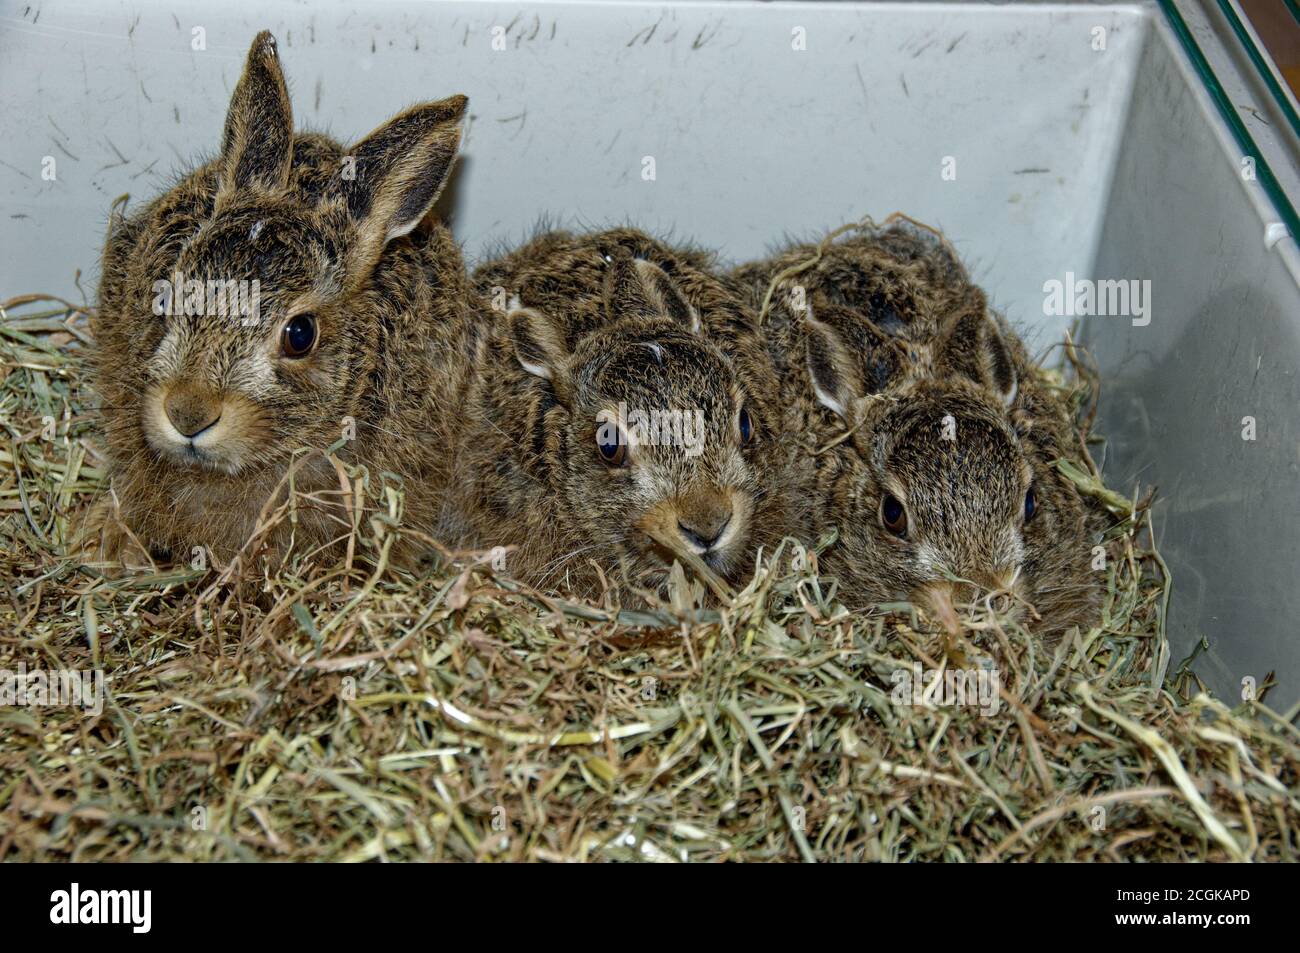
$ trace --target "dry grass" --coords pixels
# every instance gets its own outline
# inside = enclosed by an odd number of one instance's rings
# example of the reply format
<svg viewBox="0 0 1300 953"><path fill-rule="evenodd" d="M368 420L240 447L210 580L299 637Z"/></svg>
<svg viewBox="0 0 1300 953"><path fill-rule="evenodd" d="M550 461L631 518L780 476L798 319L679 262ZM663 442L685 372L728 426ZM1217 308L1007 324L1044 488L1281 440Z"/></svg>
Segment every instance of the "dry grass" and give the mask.
<svg viewBox="0 0 1300 953"><path fill-rule="evenodd" d="M435 859L628 860L1294 860L1300 850L1300 737L1290 721L1252 700L1231 706L1200 693L1193 676L1170 665L1164 631L1169 581L1147 531L1145 503L1107 495L1119 522L1110 539L1104 624L1053 651L987 607L974 607L960 644L949 644L908 605L850 616L837 604L833 583L815 578L816 555L787 542L721 610L701 608L703 587L680 572L663 606L635 611L542 598L493 573L486 560L447 558L419 579L387 567L378 556L401 529L388 515L401 499L372 484L350 564L318 565L298 559L276 569L111 571L66 555L71 525L106 489L82 367L84 313L60 302L35 298L5 303L0 340L0 669L104 669L110 697L98 717L72 707L0 707L0 858L31 860ZM894 702L894 672L953 664L994 666L1002 676L1000 710ZM1104 494L1086 453L1062 466L1091 493ZM1090 392L1085 382L1073 392L1085 423Z"/></svg>

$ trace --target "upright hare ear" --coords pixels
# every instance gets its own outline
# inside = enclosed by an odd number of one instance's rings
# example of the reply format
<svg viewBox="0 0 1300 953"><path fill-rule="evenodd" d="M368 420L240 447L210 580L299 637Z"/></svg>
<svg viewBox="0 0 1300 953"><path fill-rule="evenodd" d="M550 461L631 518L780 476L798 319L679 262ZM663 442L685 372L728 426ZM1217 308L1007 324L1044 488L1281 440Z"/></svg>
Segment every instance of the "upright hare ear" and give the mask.
<svg viewBox="0 0 1300 953"><path fill-rule="evenodd" d="M1013 404L1018 392L1018 380L1010 351L995 320L982 309L967 311L953 319L939 346L935 362L937 372L941 374L958 374L966 377L996 394L1007 407Z"/></svg>
<svg viewBox="0 0 1300 953"><path fill-rule="evenodd" d="M835 413L851 426L856 425L859 404L865 393L858 365L840 332L830 324L816 319L809 301L803 320L806 336L806 354L808 371L816 397L821 404Z"/></svg>
<svg viewBox="0 0 1300 953"><path fill-rule="evenodd" d="M549 319L539 311L529 308L518 308L509 312L507 316L508 327L516 358L522 368L532 375L552 382L558 389L563 390L567 382L567 369L569 354L562 334Z"/></svg>
<svg viewBox="0 0 1300 953"><path fill-rule="evenodd" d="M218 208L230 200L233 195L244 190L276 191L288 184L292 156L293 122L290 102L274 38L267 30L256 36L250 48L243 73L234 90L225 121L219 166L219 182L216 204Z"/></svg>
<svg viewBox="0 0 1300 953"><path fill-rule="evenodd" d="M357 276L368 274L389 241L411 232L434 204L447 181L458 151L467 99L461 94L443 100L413 106L378 128L349 151L341 173L349 210L360 226L360 239L353 251L350 271Z"/></svg>
<svg viewBox="0 0 1300 953"><path fill-rule="evenodd" d="M620 248L613 255L604 283L604 301L607 314L614 319L626 316L667 317L680 324L692 333L700 333L701 323L698 313L663 269L648 260L633 257L628 249Z"/></svg>

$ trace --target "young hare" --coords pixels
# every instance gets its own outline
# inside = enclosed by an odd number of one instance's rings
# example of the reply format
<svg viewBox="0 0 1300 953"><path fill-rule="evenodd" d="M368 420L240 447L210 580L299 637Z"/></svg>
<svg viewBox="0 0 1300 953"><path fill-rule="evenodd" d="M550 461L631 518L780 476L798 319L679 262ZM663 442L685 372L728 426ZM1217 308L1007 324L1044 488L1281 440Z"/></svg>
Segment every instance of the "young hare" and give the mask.
<svg viewBox="0 0 1300 953"><path fill-rule="evenodd" d="M341 459L366 466L373 480L386 470L403 480L406 521L429 528L438 508L431 489L445 484L449 440L440 408L454 403L465 382L455 360L474 300L458 248L441 224L414 231L439 195L457 155L466 100L462 95L410 107L349 149L322 135L296 134L274 38L264 31L253 42L228 110L219 155L129 218L113 217L104 253L99 302L91 327L97 346L92 365L107 439L112 489L121 515L107 517L101 547L111 558L129 537L111 531L120 522L153 556L189 558L192 547L205 547L220 560L242 549L271 498L280 498L296 448L329 446L342 438ZM318 547L349 532L343 505L330 505L342 478L322 455L310 455L294 474L294 486L304 496L293 533L301 546ZM288 520L269 536L273 548L288 543Z"/></svg>
<svg viewBox="0 0 1300 953"><path fill-rule="evenodd" d="M822 560L823 571L840 579L849 602L867 604L903 598L921 602L949 628L958 624L954 606L997 595L1046 635L1092 623L1098 606L1097 578L1089 566L1099 520L1054 463L1071 452L1072 430L1066 408L1042 383L1016 335L988 312L984 297L941 246L917 232L893 229L873 239L837 243L812 270L791 280L803 283L803 297L791 298L783 288L774 300L768 334L783 374L787 432L799 436L790 465L813 503L803 518L812 525L836 525L841 535ZM760 277L812 256L807 246L767 266L747 266L738 273L756 299L767 291Z"/></svg>
<svg viewBox="0 0 1300 953"><path fill-rule="evenodd" d="M634 588L657 589L674 559L690 553L722 579L736 581L753 568L757 546L779 539L783 529L782 502L764 462L774 443L763 429L774 416L775 377L761 350L755 350L752 315L687 253L675 251L637 232L622 230L589 236L546 235L474 274L482 294L511 300L483 360L463 448L464 470L475 481L462 508L475 514L472 536L481 544L518 546L507 570L542 587L562 582L588 593L604 586L604 572L624 577ZM749 362L733 360L727 352L749 347Z"/></svg>

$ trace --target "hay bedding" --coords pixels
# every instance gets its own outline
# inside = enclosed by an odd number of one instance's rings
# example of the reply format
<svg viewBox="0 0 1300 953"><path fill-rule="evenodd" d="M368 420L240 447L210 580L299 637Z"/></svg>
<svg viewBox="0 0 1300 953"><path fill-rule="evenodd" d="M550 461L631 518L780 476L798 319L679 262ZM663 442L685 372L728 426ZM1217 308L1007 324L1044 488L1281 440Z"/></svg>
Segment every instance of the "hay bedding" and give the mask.
<svg viewBox="0 0 1300 953"><path fill-rule="evenodd" d="M662 605L635 611L541 597L496 574L485 554L450 554L419 579L388 568L382 555L400 529L400 491L373 475L361 487L368 507L347 560L325 566L300 555L281 568L161 567L124 573L66 555L78 518L106 491L83 369L85 309L34 296L5 303L0 339L0 669L104 669L109 698L99 716L71 707L0 707L0 858L30 860L471 860L1296 860L1300 750L1293 712L1278 716L1257 700L1229 705L1201 693L1194 676L1169 659L1164 633L1169 577L1151 543L1145 506L1103 489L1089 460L1062 463L1086 491L1103 496L1118 519L1110 538L1104 625L1053 652L987 607L973 609L967 635L950 645L908 605L849 615L837 604L833 583L815 578L816 554L789 542L763 560L751 584L719 609L703 608L702 587L680 571ZM899 701L895 672L993 666L1001 673L998 708ZM1082 417L1091 392L1085 380L1073 392Z"/></svg>

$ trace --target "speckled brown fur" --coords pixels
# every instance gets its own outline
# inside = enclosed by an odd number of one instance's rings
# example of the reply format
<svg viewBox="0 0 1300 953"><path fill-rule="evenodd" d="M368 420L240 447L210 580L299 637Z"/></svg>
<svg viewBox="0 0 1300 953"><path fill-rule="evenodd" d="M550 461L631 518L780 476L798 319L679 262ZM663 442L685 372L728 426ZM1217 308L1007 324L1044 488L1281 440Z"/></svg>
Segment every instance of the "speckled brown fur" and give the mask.
<svg viewBox="0 0 1300 953"><path fill-rule="evenodd" d="M640 532L644 521L660 519L674 531L678 518L687 525L730 493L744 535L706 559L719 574L735 582L752 572L756 547L776 543L787 529L781 473L769 462L779 453L775 373L755 331L753 312L708 271L710 259L702 253L669 246L631 228L586 235L549 232L474 272L478 291L500 304L514 298L514 318L501 314L473 402L476 425L467 437L465 471L475 482L465 508L475 514L478 540L519 546L510 571L541 583L589 589L600 583L588 560L645 587L662 581L666 556ZM597 413L622 402L630 409L700 409L706 424L702 453L692 458L673 446L648 447L633 466L613 469L599 459L594 439ZM562 371L548 378L523 370L520 359L537 366L548 351ZM742 406L749 412L755 434L752 444L743 447L737 427Z"/></svg>
<svg viewBox="0 0 1300 953"><path fill-rule="evenodd" d="M345 435L348 418L355 422L355 437L337 452L345 463L363 464L374 482L387 470L404 483L406 522L427 530L438 526L443 515L437 489L449 483L450 418L443 409L458 405L465 390L474 314L483 306L472 293L458 247L442 224L421 222L446 180L457 151L466 101L460 96L411 107L349 150L325 136L295 133L274 39L266 32L255 39L232 99L219 158L184 176L173 188L128 218L113 218L104 253L98 308L92 322L95 384L100 400L113 489L125 526L155 555L189 559L192 547L205 546L217 560L228 558L246 542L264 505L284 476L295 447L327 447ZM260 281L260 319L248 324L226 315L155 315L155 282L179 271L187 279ZM348 532L344 508L335 501L302 506L294 533L299 546L313 548ZM285 320L304 311L317 315L318 343L304 358L285 358L278 349ZM209 444L191 450L165 416L166 412L218 413ZM335 469L318 454L296 473L297 490L327 495L340 487ZM103 556L118 557L126 540L106 519L101 540ZM292 528L287 520L269 538L273 550L282 550Z"/></svg>
<svg viewBox="0 0 1300 953"><path fill-rule="evenodd" d="M1072 426L1064 405L1046 386L1020 341L1004 321L989 312L985 298L944 244L920 229L897 226L833 243L817 265L787 282L801 287L811 312L798 311L788 286L778 291L765 328L782 378L791 472L810 504L797 521L811 528L837 525L840 539L823 557L822 571L840 578L849 604L860 606L899 598L926 599L936 586L964 601L986 591L1008 590L1042 617L1033 625L1049 635L1096 619L1099 577L1089 567L1101 518L1052 464L1073 449ZM814 245L789 248L771 259L743 266L731 276L757 305L780 270L812 257ZM888 493L904 503L909 526L901 539L883 526L882 504ZM1031 485L1037 502L1032 520L1025 521L1025 499ZM853 436L825 450L850 428Z"/></svg>

